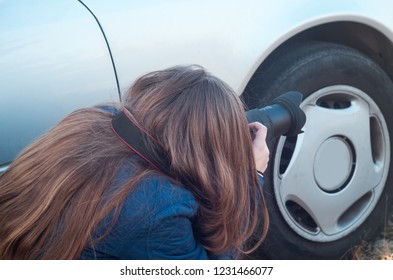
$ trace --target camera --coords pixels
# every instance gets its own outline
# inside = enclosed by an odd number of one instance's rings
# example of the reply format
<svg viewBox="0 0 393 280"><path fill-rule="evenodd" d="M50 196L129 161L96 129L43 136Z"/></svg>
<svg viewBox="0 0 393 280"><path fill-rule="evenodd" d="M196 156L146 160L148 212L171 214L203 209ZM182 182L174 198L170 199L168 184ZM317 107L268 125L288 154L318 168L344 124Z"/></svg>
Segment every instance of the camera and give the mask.
<svg viewBox="0 0 393 280"><path fill-rule="evenodd" d="M306 116L303 110L299 107L303 97L302 93L295 91L289 91L275 98L271 104L265 107L246 111L246 116L249 123L256 122L256 121L261 123L267 127L267 141L272 139L281 135L288 136L294 136L304 132L301 130L304 125L306 120Z"/></svg>

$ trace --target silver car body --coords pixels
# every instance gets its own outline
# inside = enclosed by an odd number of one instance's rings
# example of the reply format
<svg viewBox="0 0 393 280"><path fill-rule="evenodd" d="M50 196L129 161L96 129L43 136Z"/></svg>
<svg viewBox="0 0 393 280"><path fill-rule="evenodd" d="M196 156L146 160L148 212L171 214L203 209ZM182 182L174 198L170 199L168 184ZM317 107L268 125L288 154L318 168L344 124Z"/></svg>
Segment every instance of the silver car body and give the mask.
<svg viewBox="0 0 393 280"><path fill-rule="evenodd" d="M195 1L83 1L88 9L79 2L70 0L52 1L2 0L0 4L0 77L1 98L0 107L0 164L3 168L12 161L20 150L52 126L67 113L76 108L110 100L119 100L118 91L123 92L137 76L147 72L179 64L200 64L229 83L240 95L255 71L268 55L284 42L307 29L325 24L340 22L344 29L346 22L372 27L375 33L384 35L389 41L393 42L393 3L389 1L359 1L355 0L337 1L257 1L253 0L231 1L218 0L214 1L201 0ZM329 33L323 35L334 39L336 35ZM390 60L389 70L393 73Z"/></svg>

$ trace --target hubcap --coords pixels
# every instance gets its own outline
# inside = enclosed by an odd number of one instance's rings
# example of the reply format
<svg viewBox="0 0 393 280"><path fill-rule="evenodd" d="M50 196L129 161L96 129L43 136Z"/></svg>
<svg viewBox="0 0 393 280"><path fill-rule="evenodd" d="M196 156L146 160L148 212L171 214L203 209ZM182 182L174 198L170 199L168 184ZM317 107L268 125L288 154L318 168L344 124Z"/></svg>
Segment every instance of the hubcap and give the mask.
<svg viewBox="0 0 393 280"><path fill-rule="evenodd" d="M346 186L344 186L351 173L353 164L354 164L353 160L354 156L351 147L343 137L334 136L334 137L329 138L322 143L318 149L314 161L314 174L315 180L319 187L324 191L332 193L340 190Z"/></svg>
<svg viewBox="0 0 393 280"><path fill-rule="evenodd" d="M280 137L274 160L274 190L278 205L283 217L291 228L302 237L311 241L326 242L337 240L347 235L361 225L375 207L383 190L386 180L390 162L390 143L387 126L383 116L377 105L368 95L356 88L343 85L337 85L324 88L310 95L302 102L301 107L306 114L307 120L303 129L305 133L294 137Z"/></svg>

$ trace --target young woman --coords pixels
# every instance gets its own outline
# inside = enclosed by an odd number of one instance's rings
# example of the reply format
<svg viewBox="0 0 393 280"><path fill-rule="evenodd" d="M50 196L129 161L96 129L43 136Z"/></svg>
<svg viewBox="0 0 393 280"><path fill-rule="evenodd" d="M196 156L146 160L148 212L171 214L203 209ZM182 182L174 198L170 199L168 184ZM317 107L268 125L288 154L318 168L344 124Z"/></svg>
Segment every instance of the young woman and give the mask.
<svg viewBox="0 0 393 280"><path fill-rule="evenodd" d="M255 250L263 240L268 227L268 216L257 172L263 172L267 167L269 152L265 142L266 128L259 123L247 124L242 103L229 86L199 66L192 65L176 67L150 73L139 78L128 91L123 102L78 110L70 114L49 132L22 152L7 171L0 176L0 259L183 259L238 258ZM118 120L119 116L140 130L147 156L142 154L124 139L122 132L128 133L126 128L114 129L114 120ZM256 132L255 141L251 141L250 128ZM163 163L161 168L156 163Z"/></svg>

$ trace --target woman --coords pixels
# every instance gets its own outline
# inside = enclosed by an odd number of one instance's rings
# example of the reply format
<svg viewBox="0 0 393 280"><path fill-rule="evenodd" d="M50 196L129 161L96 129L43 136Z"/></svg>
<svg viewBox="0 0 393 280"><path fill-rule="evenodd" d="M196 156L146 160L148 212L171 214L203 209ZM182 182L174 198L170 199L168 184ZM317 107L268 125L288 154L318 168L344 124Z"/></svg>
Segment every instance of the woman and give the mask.
<svg viewBox="0 0 393 280"><path fill-rule="evenodd" d="M124 102L78 110L70 114L48 133L26 149L0 178L0 259L179 259L236 258L254 251L260 244L266 234L268 223L268 216L257 173L266 170L269 152L265 142L266 128L258 123L247 125L242 104L231 88L198 65L176 67L150 73L137 80L126 94ZM144 136L143 143L149 154L147 159L126 142L112 124L121 115L125 116L141 130ZM166 164L163 171L153 163L162 161L164 152ZM250 128L256 132L255 141L251 141Z"/></svg>

